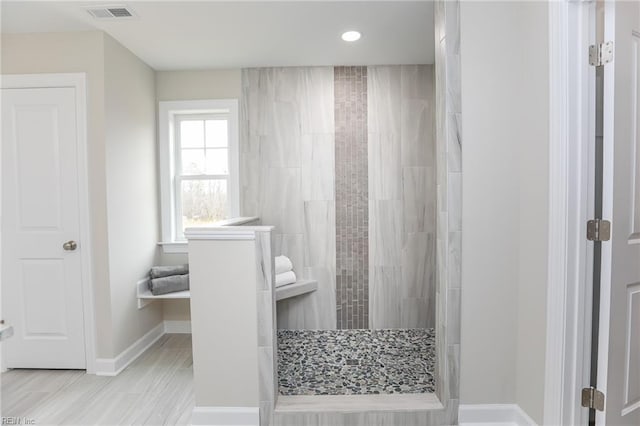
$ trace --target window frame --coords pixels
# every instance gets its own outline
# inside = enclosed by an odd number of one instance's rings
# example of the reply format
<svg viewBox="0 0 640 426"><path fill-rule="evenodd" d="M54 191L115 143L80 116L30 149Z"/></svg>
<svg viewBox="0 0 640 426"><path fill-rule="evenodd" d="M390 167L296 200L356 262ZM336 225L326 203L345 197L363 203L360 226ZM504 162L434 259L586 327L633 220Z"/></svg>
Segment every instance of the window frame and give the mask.
<svg viewBox="0 0 640 426"><path fill-rule="evenodd" d="M193 178L201 178L214 179L218 176L227 179L228 207L228 213L230 218L239 216L239 152L238 115L239 111L237 99L212 99L210 100L180 101L163 101L159 102L158 120L159 124L159 171L161 206L162 239L160 243L165 253L187 253L187 241L179 238L178 219L181 209L177 186L183 178L177 176L177 163L180 159L180 155L176 141L177 123L179 118L190 115L194 116L211 115L215 116L226 115L228 119L228 149L229 175L194 175Z"/></svg>

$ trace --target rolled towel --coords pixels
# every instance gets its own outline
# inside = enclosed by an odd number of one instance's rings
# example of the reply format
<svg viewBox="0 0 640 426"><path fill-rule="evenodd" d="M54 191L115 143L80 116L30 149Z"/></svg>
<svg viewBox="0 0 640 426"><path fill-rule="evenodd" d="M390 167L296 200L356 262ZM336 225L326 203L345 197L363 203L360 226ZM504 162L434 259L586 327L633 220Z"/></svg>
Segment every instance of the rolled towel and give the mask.
<svg viewBox="0 0 640 426"><path fill-rule="evenodd" d="M152 279L149 282L149 289L153 295L160 295L180 291L189 290L189 274L185 274L181 275L175 275Z"/></svg>
<svg viewBox="0 0 640 426"><path fill-rule="evenodd" d="M282 274L293 270L293 266L291 260L287 257L282 255L280 256L275 257L275 271L276 275L278 274Z"/></svg>
<svg viewBox="0 0 640 426"><path fill-rule="evenodd" d="M276 275L276 287L280 287L286 285L291 284L296 282L296 277L294 272L293 271L289 271L284 273Z"/></svg>
<svg viewBox="0 0 640 426"><path fill-rule="evenodd" d="M149 275L151 279L160 278L175 275L183 275L189 273L189 267L187 263L183 265L175 266L155 266L150 269Z"/></svg>

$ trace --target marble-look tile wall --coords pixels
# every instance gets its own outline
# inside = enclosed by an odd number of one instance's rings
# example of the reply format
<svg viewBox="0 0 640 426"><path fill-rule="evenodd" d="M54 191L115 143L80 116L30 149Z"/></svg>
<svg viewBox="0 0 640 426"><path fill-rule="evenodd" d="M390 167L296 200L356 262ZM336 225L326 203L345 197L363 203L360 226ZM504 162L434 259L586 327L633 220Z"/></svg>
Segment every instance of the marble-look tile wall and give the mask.
<svg viewBox="0 0 640 426"><path fill-rule="evenodd" d="M277 336L274 282L274 269L273 244L271 231L256 231L255 233L257 310L258 334L259 407L260 413L260 426L269 426L273 420L273 413L278 392L277 367Z"/></svg>
<svg viewBox="0 0 640 426"><path fill-rule="evenodd" d="M346 412L320 410L305 412L278 412L274 414L273 426L298 426L302 425L309 426L369 426L373 425L382 426L445 426L457 425L457 406L445 406L445 409L431 410L398 410Z"/></svg>
<svg viewBox="0 0 640 426"><path fill-rule="evenodd" d="M436 348L437 352L436 387L438 396L448 411L454 415L449 424L457 424L457 409L459 402L460 327L461 273L461 212L462 206L461 179L462 175L461 160L462 150L461 125L460 56L460 33L459 0L436 0L434 4L434 21L436 33L435 59L436 117L437 205L437 233L436 250L437 254L436 319Z"/></svg>
<svg viewBox="0 0 640 426"><path fill-rule="evenodd" d="M332 329L336 327L335 264L336 260L335 237L334 158L334 72L332 67L304 67L300 68L275 68L245 69L242 73L241 134L240 142L241 212L242 216L259 216L263 224L274 225L274 255L284 254L291 258L297 277L318 280L318 291L277 303L278 327L293 329Z"/></svg>
<svg viewBox="0 0 640 426"><path fill-rule="evenodd" d="M435 263L436 203L435 170L433 65L403 65L399 66L368 66L369 198L370 272L370 328L412 328L435 327Z"/></svg>
<svg viewBox="0 0 640 426"><path fill-rule="evenodd" d="M336 263L337 329L365 329L369 327L369 240L368 236L369 216L368 201L369 197L368 182L367 107L367 67L362 66L334 67L335 134L336 252L337 256Z"/></svg>

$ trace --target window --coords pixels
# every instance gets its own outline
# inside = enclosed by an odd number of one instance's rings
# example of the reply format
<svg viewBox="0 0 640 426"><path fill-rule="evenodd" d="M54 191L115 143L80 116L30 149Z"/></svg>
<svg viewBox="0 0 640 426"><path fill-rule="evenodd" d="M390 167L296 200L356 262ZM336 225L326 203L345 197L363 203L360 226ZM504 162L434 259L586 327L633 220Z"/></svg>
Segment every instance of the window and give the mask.
<svg viewBox="0 0 640 426"><path fill-rule="evenodd" d="M239 205L238 162L238 107L237 100L208 100L206 101L190 101L160 102L159 106L161 195L162 215L162 246L166 252L186 252L186 243L183 231L189 227L207 226L231 217L238 216Z"/></svg>

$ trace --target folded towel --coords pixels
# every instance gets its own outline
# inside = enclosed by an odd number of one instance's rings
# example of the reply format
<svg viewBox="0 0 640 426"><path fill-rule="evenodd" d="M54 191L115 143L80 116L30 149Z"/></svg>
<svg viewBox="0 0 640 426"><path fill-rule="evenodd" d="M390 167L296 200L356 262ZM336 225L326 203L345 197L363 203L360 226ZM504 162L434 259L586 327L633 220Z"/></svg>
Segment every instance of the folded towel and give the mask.
<svg viewBox="0 0 640 426"><path fill-rule="evenodd" d="M153 279L158 278L175 275L183 275L189 273L189 268L187 263L183 265L175 266L156 266L152 267L149 273L150 278Z"/></svg>
<svg viewBox="0 0 640 426"><path fill-rule="evenodd" d="M189 274L182 275L175 275L152 279L149 282L149 289L153 295L160 295L180 291L189 290Z"/></svg>
<svg viewBox="0 0 640 426"><path fill-rule="evenodd" d="M289 284L295 283L296 281L296 277L294 272L293 271L289 271L284 273L276 275L276 287L280 287Z"/></svg>
<svg viewBox="0 0 640 426"><path fill-rule="evenodd" d="M275 257L275 271L276 275L291 271L293 270L293 266L291 261L288 257L284 256L279 256Z"/></svg>

